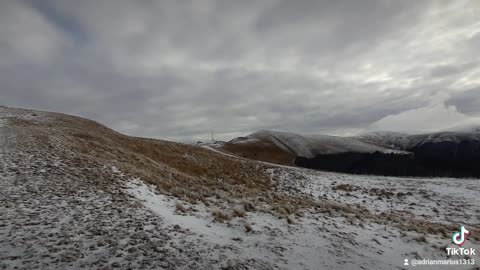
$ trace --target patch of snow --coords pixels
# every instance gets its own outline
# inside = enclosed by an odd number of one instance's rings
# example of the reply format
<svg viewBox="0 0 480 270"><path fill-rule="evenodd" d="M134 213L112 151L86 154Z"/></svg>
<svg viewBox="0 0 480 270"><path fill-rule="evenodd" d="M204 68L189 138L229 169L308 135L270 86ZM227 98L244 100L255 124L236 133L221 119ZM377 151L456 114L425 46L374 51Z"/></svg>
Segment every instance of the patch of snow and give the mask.
<svg viewBox="0 0 480 270"><path fill-rule="evenodd" d="M196 206L196 214L192 216L188 215L179 215L175 213L176 209L176 204L179 200L177 198L160 194L153 185L148 185L138 179L132 179L126 183L127 191L136 198L142 201L143 204L154 212L161 216L168 223L172 225L179 225L185 228L189 228L196 233L207 237L210 241L218 243L223 243L220 241L225 234L223 231L226 229L212 222L211 214L208 214L204 206ZM217 227L212 229L212 226Z"/></svg>
<svg viewBox="0 0 480 270"><path fill-rule="evenodd" d="M39 111L22 109L15 108L3 107L0 106L0 121L6 121L16 119L18 119L30 121L36 123L45 122L50 121L55 118L55 115L51 113Z"/></svg>
<svg viewBox="0 0 480 270"><path fill-rule="evenodd" d="M221 147L226 143L222 141L208 141L206 142L199 142L195 143L196 146L200 146L203 147L207 146L216 147Z"/></svg>
<svg viewBox="0 0 480 270"><path fill-rule="evenodd" d="M255 143L260 141L260 140L256 138L246 137L238 137L240 138L235 138L230 141L230 143L236 144L249 143Z"/></svg>
<svg viewBox="0 0 480 270"><path fill-rule="evenodd" d="M112 166L111 169L113 173L115 173L120 174L121 172L116 166Z"/></svg>

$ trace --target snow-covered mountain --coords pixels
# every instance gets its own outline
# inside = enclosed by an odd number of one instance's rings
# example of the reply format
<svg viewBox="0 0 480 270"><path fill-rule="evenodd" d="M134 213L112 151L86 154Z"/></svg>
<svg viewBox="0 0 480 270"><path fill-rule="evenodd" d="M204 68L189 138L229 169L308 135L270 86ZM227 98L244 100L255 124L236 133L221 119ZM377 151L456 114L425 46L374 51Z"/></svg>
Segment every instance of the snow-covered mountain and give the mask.
<svg viewBox="0 0 480 270"><path fill-rule="evenodd" d="M475 127L469 129L465 129L453 131L445 131L423 134L407 134L391 132L377 132L364 134L354 138L367 143L379 146L407 151L411 149L425 144L446 142L459 143L466 141L480 141L480 132L477 132Z"/></svg>
<svg viewBox="0 0 480 270"><path fill-rule="evenodd" d="M397 153L401 154L405 152L395 149L362 141L361 139L354 137L343 137L324 135L302 135L286 132L262 130L251 134L245 137L236 138L227 143L232 144L243 144L243 145L259 143L260 142L267 143L272 143L282 150L296 156L307 157L313 157L319 154L331 154L345 152L373 153L371 152Z"/></svg>
<svg viewBox="0 0 480 270"><path fill-rule="evenodd" d="M416 135L392 132L375 132L349 137L345 137L321 135L301 135L293 133L263 130L244 137L236 138L225 144L220 148L234 154L245 157L275 163L281 160L281 164L307 166L314 168L339 170L345 172L383 173L392 174L400 173L396 170L382 171L379 164L390 167L401 167L404 174L409 175L447 175L476 176L480 174L471 162L480 162L480 132L476 132L477 129L468 129L469 133L463 129L459 131L447 131ZM317 157L317 161L307 161ZM286 156L287 158L276 158Z"/></svg>

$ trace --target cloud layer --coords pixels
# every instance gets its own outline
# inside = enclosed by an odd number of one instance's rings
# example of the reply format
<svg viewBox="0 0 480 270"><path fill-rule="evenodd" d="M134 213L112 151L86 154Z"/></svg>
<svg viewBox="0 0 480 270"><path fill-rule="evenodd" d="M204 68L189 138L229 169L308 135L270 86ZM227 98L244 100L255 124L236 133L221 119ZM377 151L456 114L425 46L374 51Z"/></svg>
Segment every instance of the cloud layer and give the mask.
<svg viewBox="0 0 480 270"><path fill-rule="evenodd" d="M480 56L476 52L480 46L480 8L476 1L390 1L386 0L338 1L301 0L297 1L230 1L196 0L186 1L120 0L108 1L21 0L0 2L0 104L68 113L92 118L128 134L184 141L207 139L212 128L220 139L227 139L261 129L273 129L303 133L349 134L371 129L390 129L415 130L425 126L432 130L447 128L457 121L465 121L480 115Z"/></svg>

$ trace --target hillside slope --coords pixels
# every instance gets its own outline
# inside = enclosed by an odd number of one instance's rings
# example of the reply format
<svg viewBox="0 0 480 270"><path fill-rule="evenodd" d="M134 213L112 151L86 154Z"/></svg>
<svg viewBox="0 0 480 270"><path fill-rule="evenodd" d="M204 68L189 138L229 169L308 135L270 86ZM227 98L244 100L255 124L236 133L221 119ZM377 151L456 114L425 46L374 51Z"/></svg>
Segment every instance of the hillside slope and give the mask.
<svg viewBox="0 0 480 270"><path fill-rule="evenodd" d="M480 206L477 181L468 179L454 184L450 179L397 179L362 177L272 165L231 156L200 147L158 140L129 137L90 120L61 114L0 107L0 269L317 269L357 269L362 266L368 269L401 269L404 258L423 256L430 258L446 258L445 251L438 247L450 245L450 237L460 223L467 226L471 233L464 247L478 246L480 235L478 226Z"/></svg>
<svg viewBox="0 0 480 270"><path fill-rule="evenodd" d="M181 267L188 269L210 268L213 264L218 268L228 261L215 261L218 250L206 250L199 252L198 239L177 241L173 236L179 230L172 227L163 228L164 220L139 204L126 189L135 189L128 183L143 179L138 185L153 184L156 194L178 199L179 205L175 206L180 213L193 211L193 207L181 206L202 204L209 207L207 212L211 219L230 219L235 214L244 217L243 211L266 211L285 218L284 209L292 211L312 205L313 201L303 195L287 194L275 191L267 166L251 161L235 159L195 146L165 141L132 137L121 134L93 121L68 115L11 108L0 107L0 243L0 269L16 267L20 269L46 268L53 269L118 267L177 269ZM238 264L263 269L262 263L247 258ZM21 263L29 258L36 258L25 265ZM245 218L240 218L239 224L247 222ZM177 246L168 247L171 242Z"/></svg>

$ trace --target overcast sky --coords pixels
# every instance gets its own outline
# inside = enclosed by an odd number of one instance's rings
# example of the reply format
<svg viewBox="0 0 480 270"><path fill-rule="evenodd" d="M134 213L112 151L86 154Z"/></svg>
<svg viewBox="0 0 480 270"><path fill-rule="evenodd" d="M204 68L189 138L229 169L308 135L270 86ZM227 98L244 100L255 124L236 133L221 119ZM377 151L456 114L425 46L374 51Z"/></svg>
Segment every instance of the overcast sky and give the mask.
<svg viewBox="0 0 480 270"><path fill-rule="evenodd" d="M0 0L0 105L61 112L91 118L126 134L184 141L208 139L212 128L220 139L228 139L263 129L270 129L310 134L320 133L348 135L371 130L420 131L438 130L465 123L475 123L480 114L480 1L318 0L265 0L259 1L217 0L165 1L157 0L80 0Z"/></svg>

